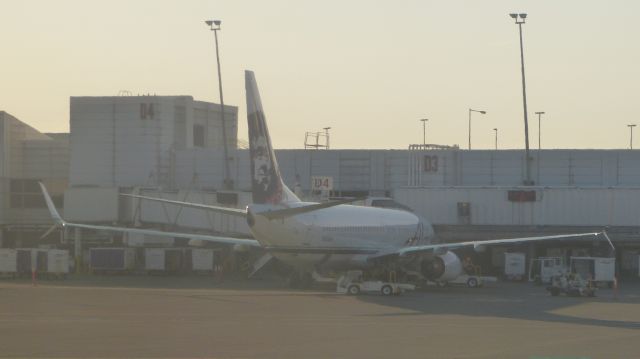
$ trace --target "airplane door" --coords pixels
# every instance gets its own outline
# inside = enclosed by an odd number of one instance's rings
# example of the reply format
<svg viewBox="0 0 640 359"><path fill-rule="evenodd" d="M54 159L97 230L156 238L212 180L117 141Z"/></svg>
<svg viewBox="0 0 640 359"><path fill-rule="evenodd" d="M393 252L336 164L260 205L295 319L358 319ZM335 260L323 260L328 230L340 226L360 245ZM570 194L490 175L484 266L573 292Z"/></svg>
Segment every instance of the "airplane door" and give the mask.
<svg viewBox="0 0 640 359"><path fill-rule="evenodd" d="M303 245L309 246L313 243L315 238L318 234L318 229L316 225L317 221L317 215L315 214L310 214L312 213L308 214L308 220L306 221L305 230L304 240Z"/></svg>

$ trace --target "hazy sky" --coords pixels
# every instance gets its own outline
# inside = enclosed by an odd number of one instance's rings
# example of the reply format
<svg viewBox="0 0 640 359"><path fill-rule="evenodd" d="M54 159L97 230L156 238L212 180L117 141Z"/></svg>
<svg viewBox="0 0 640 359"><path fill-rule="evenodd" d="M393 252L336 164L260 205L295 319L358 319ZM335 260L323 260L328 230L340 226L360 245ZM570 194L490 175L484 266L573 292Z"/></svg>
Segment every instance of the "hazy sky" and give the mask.
<svg viewBox="0 0 640 359"><path fill-rule="evenodd" d="M524 35L531 146L537 149L538 123L534 111L546 111L542 125L542 146L557 148L623 148L629 145L629 123L640 123L640 26L638 1L481 1L477 0L417 1L281 1L60 0L56 1L0 0L0 108L44 132L60 132L69 130L69 96L115 96L121 90L162 95L192 95L197 100L218 101L213 35L202 21L210 18L223 20L220 40L225 102L240 108L239 137L247 139L243 69L255 70L275 147L302 148L305 131L315 131L330 125L332 144L335 148L405 148L409 143L422 143L422 118L428 118L427 143L467 145L468 107L487 110L487 115L473 114L472 148L493 148L493 128L498 128L500 148L523 148L524 138L518 31L508 12L528 12Z"/></svg>

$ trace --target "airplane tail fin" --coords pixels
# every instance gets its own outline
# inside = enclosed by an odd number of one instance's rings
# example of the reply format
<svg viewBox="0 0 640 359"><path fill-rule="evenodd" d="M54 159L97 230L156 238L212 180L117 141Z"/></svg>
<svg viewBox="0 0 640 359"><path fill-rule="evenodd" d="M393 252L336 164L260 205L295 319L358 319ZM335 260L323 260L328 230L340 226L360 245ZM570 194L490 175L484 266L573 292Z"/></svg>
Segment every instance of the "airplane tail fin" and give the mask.
<svg viewBox="0 0 640 359"><path fill-rule="evenodd" d="M65 224L65 222L58 212L46 188L43 184L44 183L39 182L45 201L52 218L56 223L56 224L63 225Z"/></svg>
<svg viewBox="0 0 640 359"><path fill-rule="evenodd" d="M245 81L250 150L253 203L260 204L275 204L291 202L299 202L300 200L283 182L275 155L273 150L259 93L254 73L251 71L245 71Z"/></svg>

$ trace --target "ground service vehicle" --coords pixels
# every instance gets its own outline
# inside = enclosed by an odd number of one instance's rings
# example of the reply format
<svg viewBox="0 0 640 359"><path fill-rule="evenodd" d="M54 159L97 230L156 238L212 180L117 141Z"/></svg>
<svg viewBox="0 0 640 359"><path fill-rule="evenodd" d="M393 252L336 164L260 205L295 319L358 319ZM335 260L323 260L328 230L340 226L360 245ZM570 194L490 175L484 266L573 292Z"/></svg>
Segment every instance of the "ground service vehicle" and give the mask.
<svg viewBox="0 0 640 359"><path fill-rule="evenodd" d="M377 292L385 296L392 295L399 295L407 290L415 290L415 285L403 283L397 283L395 279L395 274L391 273L390 276L389 281L384 281L376 279L366 280L362 271L358 270L347 271L344 276L341 276L337 283L337 292L342 294L357 295L361 293L372 293Z"/></svg>
<svg viewBox="0 0 640 359"><path fill-rule="evenodd" d="M554 276L562 275L566 270L562 257L540 257L531 260L529 271L529 281L549 284Z"/></svg>
<svg viewBox="0 0 640 359"><path fill-rule="evenodd" d="M572 273L559 275L551 277L551 284L547 287L547 291L553 296L557 296L560 294L564 294L568 296L586 296L591 297L595 296L596 288L591 281L582 279L579 275Z"/></svg>

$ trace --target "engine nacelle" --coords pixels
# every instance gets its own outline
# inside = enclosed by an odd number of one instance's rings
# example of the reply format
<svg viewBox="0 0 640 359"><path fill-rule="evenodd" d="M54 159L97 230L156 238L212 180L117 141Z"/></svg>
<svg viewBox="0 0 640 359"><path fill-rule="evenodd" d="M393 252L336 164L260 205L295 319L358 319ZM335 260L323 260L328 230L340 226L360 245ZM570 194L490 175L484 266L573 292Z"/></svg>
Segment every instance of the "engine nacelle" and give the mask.
<svg viewBox="0 0 640 359"><path fill-rule="evenodd" d="M456 254L448 250L445 254L432 256L434 258L424 259L420 264L420 269L423 276L432 281L447 281L455 279L463 273L462 263Z"/></svg>

